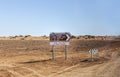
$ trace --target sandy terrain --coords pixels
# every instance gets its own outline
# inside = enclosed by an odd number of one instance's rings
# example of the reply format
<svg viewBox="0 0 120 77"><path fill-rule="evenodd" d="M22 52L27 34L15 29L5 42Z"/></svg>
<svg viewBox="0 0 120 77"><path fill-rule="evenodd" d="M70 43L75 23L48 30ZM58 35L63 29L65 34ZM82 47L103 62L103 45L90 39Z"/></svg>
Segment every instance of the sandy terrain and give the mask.
<svg viewBox="0 0 120 77"><path fill-rule="evenodd" d="M118 40L103 40L105 41L97 40L72 40L70 41L70 45L68 48L68 59L66 60L64 60L64 47L55 47L55 60L52 60L51 57L51 48L49 45L49 41L47 40L1 40L0 43L0 77L120 77L120 41ZM92 62L90 58L90 54L88 52L89 48L90 50L92 48L97 48L99 51L100 52L96 55L94 55L94 61Z"/></svg>

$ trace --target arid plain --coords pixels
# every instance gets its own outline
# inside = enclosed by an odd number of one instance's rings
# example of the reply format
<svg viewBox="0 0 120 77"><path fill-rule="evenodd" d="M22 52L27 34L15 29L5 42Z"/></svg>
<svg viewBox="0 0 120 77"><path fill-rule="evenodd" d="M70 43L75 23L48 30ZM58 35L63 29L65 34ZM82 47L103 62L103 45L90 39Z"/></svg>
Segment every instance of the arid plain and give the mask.
<svg viewBox="0 0 120 77"><path fill-rule="evenodd" d="M74 38L70 40L70 44L67 48L67 60L64 60L64 46L55 46L55 60L52 60L52 56L51 47L49 44L49 38L45 37L39 39L39 37L35 37L29 36L27 37L9 37L11 38L6 37L2 37L0 41L0 77L120 77L120 41L119 37L117 38L108 39L109 37L106 39L101 39L98 37L95 38L97 39L83 39L82 37L76 38ZM94 49L98 49L98 54L93 56L94 60L95 61L91 61L91 56L88 51L92 48Z"/></svg>

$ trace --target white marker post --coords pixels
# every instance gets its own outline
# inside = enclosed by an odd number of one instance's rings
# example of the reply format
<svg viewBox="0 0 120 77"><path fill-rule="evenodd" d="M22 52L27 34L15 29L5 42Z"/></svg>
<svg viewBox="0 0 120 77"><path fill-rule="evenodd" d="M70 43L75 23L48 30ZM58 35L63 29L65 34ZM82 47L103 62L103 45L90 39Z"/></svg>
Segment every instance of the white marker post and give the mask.
<svg viewBox="0 0 120 77"><path fill-rule="evenodd" d="M89 52L91 55L91 61L93 61L93 50L91 49L90 48Z"/></svg>

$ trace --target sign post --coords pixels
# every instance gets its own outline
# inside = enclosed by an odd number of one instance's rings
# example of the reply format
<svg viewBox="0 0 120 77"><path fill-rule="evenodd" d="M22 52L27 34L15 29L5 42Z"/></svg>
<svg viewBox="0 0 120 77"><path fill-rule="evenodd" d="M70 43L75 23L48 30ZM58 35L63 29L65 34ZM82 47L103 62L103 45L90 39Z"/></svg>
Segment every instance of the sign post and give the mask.
<svg viewBox="0 0 120 77"><path fill-rule="evenodd" d="M52 46L52 58L54 61L54 46Z"/></svg>
<svg viewBox="0 0 120 77"><path fill-rule="evenodd" d="M65 44L65 60L67 60L67 46Z"/></svg>
<svg viewBox="0 0 120 77"><path fill-rule="evenodd" d="M67 32L61 33L56 33L52 32L54 33L50 33L50 44L52 47L52 58L54 61L54 46L65 46L65 51L64 49L65 56L65 60L67 60L67 45L69 45L69 41L71 37L71 34Z"/></svg>

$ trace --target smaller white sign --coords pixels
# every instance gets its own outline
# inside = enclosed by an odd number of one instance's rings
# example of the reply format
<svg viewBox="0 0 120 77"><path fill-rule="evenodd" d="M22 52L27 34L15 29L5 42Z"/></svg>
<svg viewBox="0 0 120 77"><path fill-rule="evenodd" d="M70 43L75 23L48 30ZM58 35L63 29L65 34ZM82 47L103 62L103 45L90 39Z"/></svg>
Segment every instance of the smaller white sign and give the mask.
<svg viewBox="0 0 120 77"><path fill-rule="evenodd" d="M91 54L97 54L98 53L98 49L90 49L89 52Z"/></svg>
<svg viewBox="0 0 120 77"><path fill-rule="evenodd" d="M69 45L69 42L64 42L60 41L62 42L58 41L60 42L50 42L50 45L56 45L60 46L65 45Z"/></svg>

